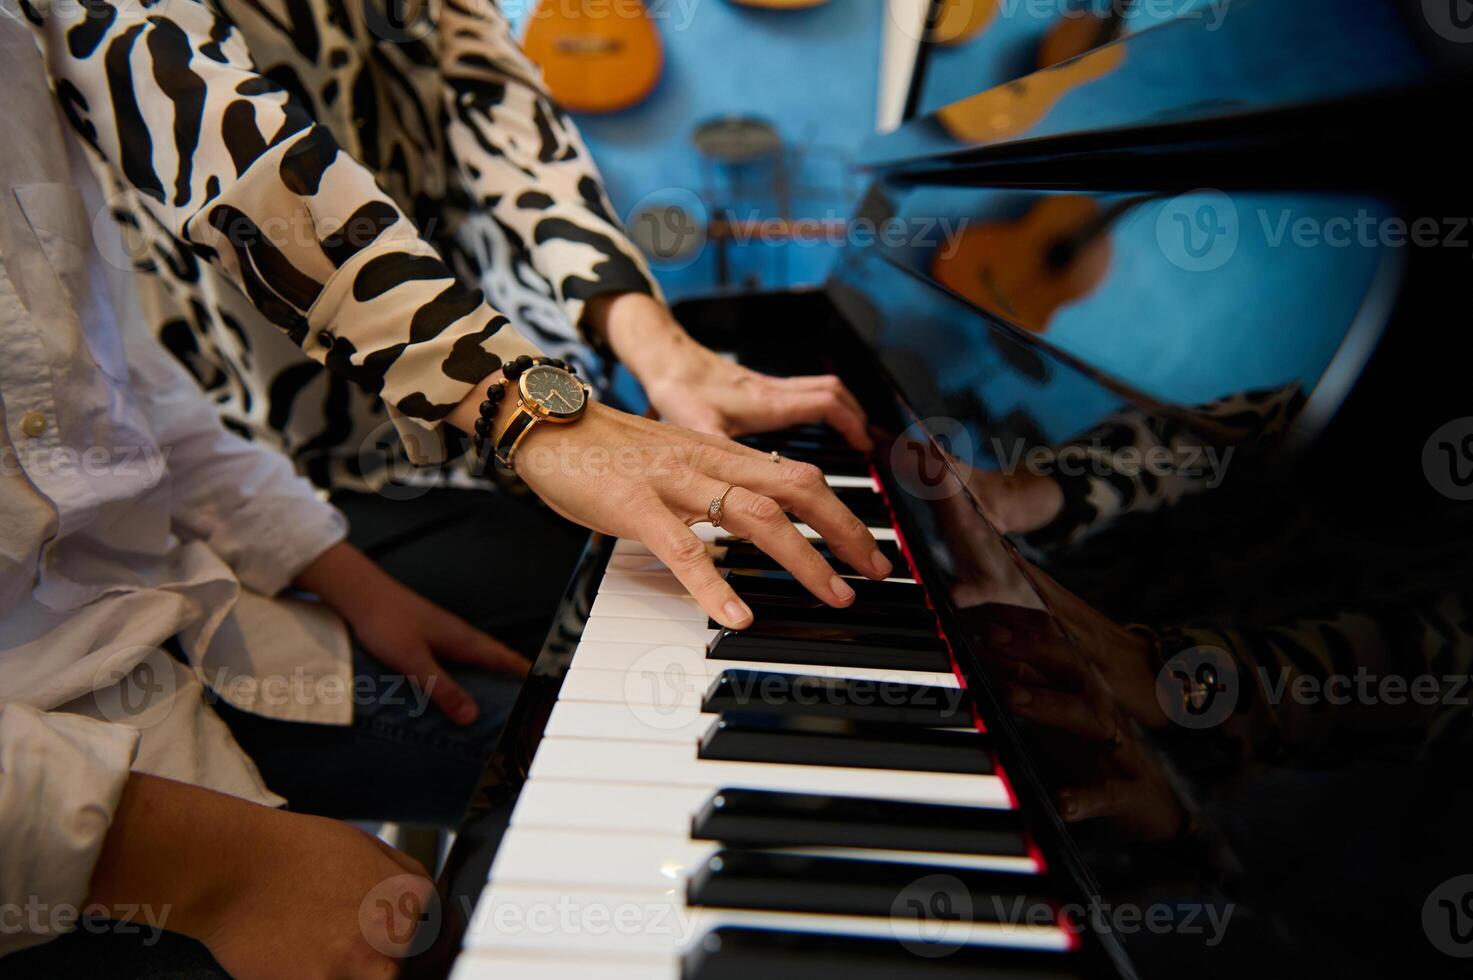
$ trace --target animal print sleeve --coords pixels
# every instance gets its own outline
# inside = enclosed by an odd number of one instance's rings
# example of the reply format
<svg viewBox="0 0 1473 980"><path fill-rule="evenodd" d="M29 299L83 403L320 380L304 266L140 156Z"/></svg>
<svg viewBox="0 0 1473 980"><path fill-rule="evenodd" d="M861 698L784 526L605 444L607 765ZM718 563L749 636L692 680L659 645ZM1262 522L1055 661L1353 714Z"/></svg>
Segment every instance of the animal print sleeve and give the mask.
<svg viewBox="0 0 1473 980"><path fill-rule="evenodd" d="M255 71L244 41L230 23L190 0L149 7L95 0L38 8L23 0L25 13L36 32L62 109L79 134L121 177L139 205L242 290L261 313L305 349L306 354L383 397L417 461L432 457L439 424L468 391L509 357L536 351L473 290L464 287L366 171L278 85Z"/></svg>
<svg viewBox="0 0 1473 980"><path fill-rule="evenodd" d="M659 297L659 290L636 246L628 240L612 210L597 169L570 117L554 104L537 71L511 35L510 26L495 1L445 0L440 12L438 33L441 69L446 81L448 139L459 173L470 193L530 255L539 272L549 280L572 325L580 325L586 300L601 294L635 291Z"/></svg>

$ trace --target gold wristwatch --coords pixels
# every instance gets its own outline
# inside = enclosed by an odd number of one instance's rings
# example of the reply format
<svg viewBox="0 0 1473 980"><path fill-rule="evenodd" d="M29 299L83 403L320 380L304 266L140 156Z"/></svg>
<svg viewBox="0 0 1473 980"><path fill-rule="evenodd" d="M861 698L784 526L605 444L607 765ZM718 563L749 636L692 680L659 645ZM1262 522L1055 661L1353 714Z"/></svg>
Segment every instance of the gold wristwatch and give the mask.
<svg viewBox="0 0 1473 980"><path fill-rule="evenodd" d="M516 410L497 435L493 444L495 456L507 467L511 467L518 447L532 429L540 423L567 424L577 421L587 410L591 388L582 382L560 359L523 357L507 364L503 370L503 386L509 388L514 383L518 398Z"/></svg>

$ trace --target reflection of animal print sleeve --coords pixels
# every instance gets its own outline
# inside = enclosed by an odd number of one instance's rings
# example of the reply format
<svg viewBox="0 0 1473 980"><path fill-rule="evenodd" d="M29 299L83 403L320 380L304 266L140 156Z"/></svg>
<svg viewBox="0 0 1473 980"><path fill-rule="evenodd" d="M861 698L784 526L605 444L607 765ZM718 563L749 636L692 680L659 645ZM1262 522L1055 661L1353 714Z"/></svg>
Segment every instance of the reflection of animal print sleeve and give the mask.
<svg viewBox="0 0 1473 980"><path fill-rule="evenodd" d="M533 349L473 291L463 287L369 174L273 82L255 71L244 41L232 26L199 4L182 0L150 8L131 4L115 7L105 0L59 5L44 15L23 0L23 7L38 36L63 110L79 133L125 180L164 227L215 266L248 296L255 308L316 359L385 398L417 456L429 447L421 440L501 359Z"/></svg>
<svg viewBox="0 0 1473 980"><path fill-rule="evenodd" d="M1148 513L1174 504L1184 497L1214 489L1221 484L1235 451L1258 452L1280 442L1304 405L1304 397L1297 384L1262 392L1249 392L1200 406L1196 412L1228 427L1236 434L1230 439L1206 437L1182 421L1132 410L1122 412L1052 452L1051 474L1063 490L1064 506L1053 522L1027 536L1028 543L1043 548L1076 543L1130 513Z"/></svg>
<svg viewBox="0 0 1473 980"><path fill-rule="evenodd" d="M1473 622L1465 594L1450 592L1414 600L1369 601L1364 608L1331 617L1304 619L1278 626L1175 629L1164 634L1163 657L1183 656L1179 663L1190 664L1203 648L1216 648L1229 656L1237 674L1231 690L1235 709L1224 733L1237 740L1245 754L1266 760L1277 755L1316 752L1358 734L1392 742L1409 740L1424 747L1467 735L1473 694Z"/></svg>
<svg viewBox="0 0 1473 980"><path fill-rule="evenodd" d="M445 0L438 21L441 69L446 81L448 123L447 138L461 176L474 198L488 210L512 239L528 250L538 271L550 281L572 324L580 324L585 300L601 294L632 291L660 295L638 249L625 236L607 198L599 174L570 117L554 105L535 68L512 37L507 20L494 3Z"/></svg>

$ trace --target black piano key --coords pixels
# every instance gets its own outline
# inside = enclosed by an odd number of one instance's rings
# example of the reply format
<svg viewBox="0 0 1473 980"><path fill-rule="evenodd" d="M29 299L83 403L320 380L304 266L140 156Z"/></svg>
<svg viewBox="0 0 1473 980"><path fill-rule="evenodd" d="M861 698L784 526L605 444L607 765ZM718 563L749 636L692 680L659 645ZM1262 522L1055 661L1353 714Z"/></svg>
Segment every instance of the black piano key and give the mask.
<svg viewBox="0 0 1473 980"><path fill-rule="evenodd" d="M815 465L827 475L836 476L872 476L869 460L865 455L844 445L828 445L794 440L782 442L769 439L742 439L749 445L763 452L777 451L786 458Z"/></svg>
<svg viewBox="0 0 1473 980"><path fill-rule="evenodd" d="M882 496L871 489L863 488L840 487L831 488L838 499L857 517L870 527L889 527L893 520Z"/></svg>
<svg viewBox="0 0 1473 980"><path fill-rule="evenodd" d="M1012 810L764 790L724 788L715 792L692 820L692 838L745 847L842 847L1022 857L1029 853L1020 815Z"/></svg>
<svg viewBox="0 0 1473 980"><path fill-rule="evenodd" d="M1057 905L1034 890L1040 882L1038 876L961 867L778 853L767 851L724 848L713 855L687 880L687 904L693 907L717 907L786 912L887 917L903 913L909 901L923 901L927 914L939 920L1050 925L1057 923ZM945 887L929 895L917 892L917 882L931 875L946 875Z"/></svg>
<svg viewBox="0 0 1473 980"><path fill-rule="evenodd" d="M716 561L717 567L761 570L779 570L783 567L773 558L749 542L734 541L724 545L725 551ZM911 574L898 545L888 541L880 541L877 548L893 565L893 575L907 577ZM818 542L813 542L816 550L839 574L852 575L864 575L840 560L825 546Z"/></svg>
<svg viewBox="0 0 1473 980"><path fill-rule="evenodd" d="M721 629L708 647L708 658L763 663L784 663L934 672L951 671L949 654L943 641L937 636L910 635L876 632L863 628L842 628L787 624L763 620L759 618L752 628L742 631Z"/></svg>
<svg viewBox="0 0 1473 980"><path fill-rule="evenodd" d="M759 711L830 716L863 721L938 727L967 727L973 724L971 705L964 691L957 688L911 684L891 680L824 677L753 670L726 670L712 683L705 696L702 711L714 714L736 711Z"/></svg>
<svg viewBox="0 0 1473 980"><path fill-rule="evenodd" d="M720 927L706 934L682 960L682 980L807 980L824 975L852 980L1078 980L1082 975L1074 953L1012 949L965 944L942 955L934 955L924 942L752 928Z"/></svg>
<svg viewBox="0 0 1473 980"><path fill-rule="evenodd" d="M735 441L766 451L786 445L792 444L825 446L837 449L852 449L841 434L828 426L820 425L800 425L770 432L740 436Z"/></svg>
<svg viewBox="0 0 1473 980"><path fill-rule="evenodd" d="M702 737L697 754L699 759L780 764L867 768L924 772L992 774L993 763L986 736L974 730L938 729L858 721L820 716L737 712L720 715Z"/></svg>
<svg viewBox="0 0 1473 980"><path fill-rule="evenodd" d="M727 569L724 574L728 584L744 598L812 601L812 593L788 571L745 569ZM846 583L856 592L855 606L874 608L890 608L906 611L922 611L927 609L924 589L919 584L908 582L895 582L860 579Z"/></svg>

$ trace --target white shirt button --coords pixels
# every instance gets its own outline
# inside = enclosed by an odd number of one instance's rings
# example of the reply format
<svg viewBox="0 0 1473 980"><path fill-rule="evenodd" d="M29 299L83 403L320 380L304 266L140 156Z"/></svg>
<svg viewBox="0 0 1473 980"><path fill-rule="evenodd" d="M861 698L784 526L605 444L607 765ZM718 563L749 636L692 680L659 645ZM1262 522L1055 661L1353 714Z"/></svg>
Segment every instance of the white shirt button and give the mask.
<svg viewBox="0 0 1473 980"><path fill-rule="evenodd" d="M32 411L24 414L21 419L21 428L25 435L32 438L40 437L45 431L47 424L47 418L39 412Z"/></svg>

